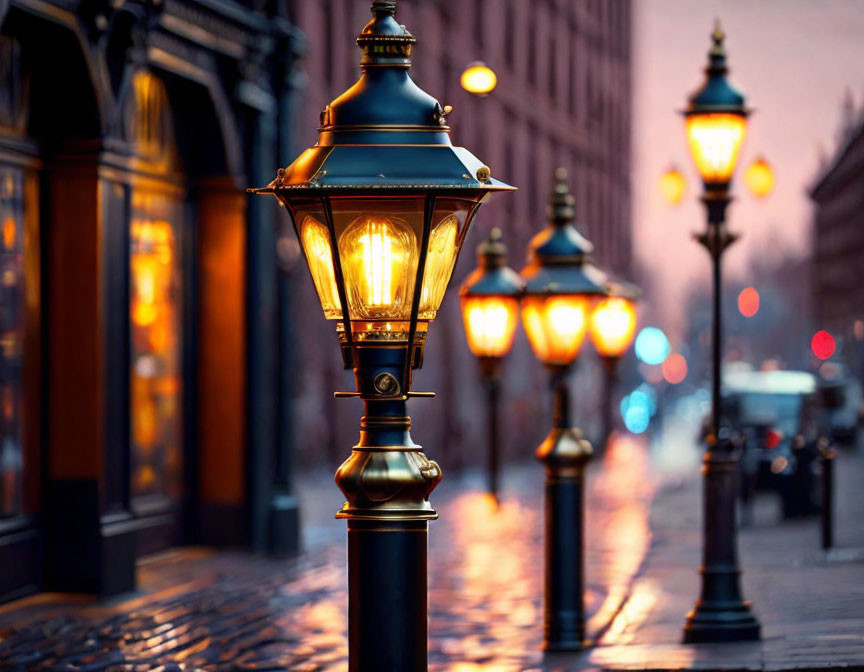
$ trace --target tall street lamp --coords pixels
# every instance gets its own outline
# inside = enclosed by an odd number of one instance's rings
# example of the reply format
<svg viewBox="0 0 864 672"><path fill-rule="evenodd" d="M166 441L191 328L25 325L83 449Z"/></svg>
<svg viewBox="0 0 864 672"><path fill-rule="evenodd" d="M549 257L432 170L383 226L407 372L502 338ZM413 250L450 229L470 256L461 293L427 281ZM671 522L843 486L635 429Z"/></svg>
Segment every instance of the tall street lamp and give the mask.
<svg viewBox="0 0 864 672"><path fill-rule="evenodd" d="M491 178L489 169L467 150L451 146L446 108L415 85L408 74L414 37L394 19L396 1L373 0L373 18L356 39L363 53L360 81L323 109L318 143L277 174L273 182L256 193L273 194L290 213L326 318L335 320L345 366L354 370L356 391L336 395L360 398L364 404L359 443L336 473L336 482L348 500L336 516L347 520L349 579L349 671L427 670L427 522L438 517L428 498L441 479L441 470L411 439L406 403L410 397L432 395L411 390L412 370L421 367L428 326L440 305L467 228L480 203L492 192L513 189Z"/></svg>
<svg viewBox="0 0 864 672"><path fill-rule="evenodd" d="M523 282L519 275L506 266L507 249L503 242L500 229L493 227L488 238L477 248L478 266L469 276L460 289L462 313L466 336L470 350L478 359L487 399L488 491L497 499L499 488L498 478L499 466L499 422L498 417L500 390L500 364L511 350L518 322L519 300L523 287Z"/></svg>
<svg viewBox="0 0 864 672"><path fill-rule="evenodd" d="M746 129L748 112L743 96L730 85L726 77L728 71L723 43L725 36L718 22L713 32L705 83L690 99L684 114L689 147L704 184L703 202L707 211L707 228L695 238L710 253L713 269L713 319L712 344L713 366L711 422L704 459L704 516L702 581L701 594L684 627L685 643L754 640L760 638L760 625L742 596L737 555L736 521L735 517L738 450L730 429L722 423L721 384L722 330L721 319L721 261L724 252L738 237L726 229L726 210L731 200L730 185Z"/></svg>
<svg viewBox="0 0 864 672"><path fill-rule="evenodd" d="M548 651L574 651L582 648L585 636L583 519L584 515L584 472L591 453L591 445L571 423L567 379L584 341L593 307L606 293L606 276L592 265L590 258L594 246L574 228L574 199L566 183L566 170L557 169L556 184L547 212L549 223L546 229L534 237L529 246L529 264L521 273L525 286L522 302L522 319L532 350L549 371L554 398L553 428L535 453L546 469L545 508L544 649Z"/></svg>
<svg viewBox="0 0 864 672"><path fill-rule="evenodd" d="M622 357L633 343L637 323L636 302L641 293L637 286L624 282L610 283L609 296L601 301L594 310L591 316L589 329L592 342L604 365L604 380L601 419L601 440L599 444L601 451L605 448L612 431L613 396L617 375L618 365Z"/></svg>

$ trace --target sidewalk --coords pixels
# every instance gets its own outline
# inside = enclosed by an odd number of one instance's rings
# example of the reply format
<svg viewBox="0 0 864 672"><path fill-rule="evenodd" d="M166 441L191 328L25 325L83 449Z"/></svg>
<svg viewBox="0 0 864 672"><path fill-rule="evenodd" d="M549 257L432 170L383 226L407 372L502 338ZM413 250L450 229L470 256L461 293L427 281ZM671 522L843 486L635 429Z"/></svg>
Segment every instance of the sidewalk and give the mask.
<svg viewBox="0 0 864 672"><path fill-rule="evenodd" d="M331 517L342 501L330 477L305 479L304 516L310 547L306 554L290 560L275 560L240 554L186 548L149 559L139 568L140 593L105 602L48 593L0 607L0 668L3 672L41 670L69 672L138 672L303 670L309 672L346 669L347 592L344 523ZM461 479L448 475L433 498L442 518L430 526L430 670L514 672L542 665L542 516L543 468L532 461L505 470L503 502L498 509L482 491L479 474ZM650 542L648 519L653 491L644 444L624 439L602 463L592 464L586 506L587 605L590 637L599 637L622 607Z"/></svg>
<svg viewBox="0 0 864 672"><path fill-rule="evenodd" d="M818 519L782 523L776 502L764 499L758 503L755 525L741 529L739 540L744 592L763 626L763 641L754 643L685 646L679 643L685 616L699 593L697 570L700 560L701 493L698 476L681 482L678 488L666 489L654 502L651 518L653 540L646 561L628 601L597 647L581 660L569 664L616 670L772 670L831 669L864 670L864 455L841 453L837 462L835 549L827 553L821 551Z"/></svg>

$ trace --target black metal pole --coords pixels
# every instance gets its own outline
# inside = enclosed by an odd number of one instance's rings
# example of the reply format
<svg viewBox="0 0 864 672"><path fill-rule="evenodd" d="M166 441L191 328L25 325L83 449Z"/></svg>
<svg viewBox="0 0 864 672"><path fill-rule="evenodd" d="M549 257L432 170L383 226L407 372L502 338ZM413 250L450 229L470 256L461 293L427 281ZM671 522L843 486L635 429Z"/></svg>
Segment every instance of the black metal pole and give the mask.
<svg viewBox="0 0 864 672"><path fill-rule="evenodd" d="M427 521L348 520L349 602L349 672L380 672L384 670L414 672L427 670Z"/></svg>
<svg viewBox="0 0 864 672"><path fill-rule="evenodd" d="M837 452L829 446L821 450L822 471L821 496L821 543L822 549L827 550L833 547L833 527L834 461Z"/></svg>
<svg viewBox="0 0 864 672"><path fill-rule="evenodd" d="M487 490L497 501L499 492L500 443L499 412L501 385L499 376L500 358L484 357L480 360L481 373L486 397L487 415Z"/></svg>
<svg viewBox="0 0 864 672"><path fill-rule="evenodd" d="M580 430L571 427L567 379L568 367L553 369L552 384L554 403L554 418L553 429L538 449L537 456L546 467L545 502L544 648L548 652L575 651L583 649L585 636L584 593L584 479L585 467L591 455L591 445L581 437Z"/></svg>
<svg viewBox="0 0 864 672"><path fill-rule="evenodd" d="M708 229L696 239L709 251L713 266L713 324L712 357L713 365L711 430L707 438L708 449L703 460L704 492L703 550L701 574L701 594L693 610L688 614L683 637L685 643L759 640L761 626L742 596L737 551L736 505L737 501L739 448L728 429L722 426L721 374L722 345L721 298L722 284L721 267L722 253L736 238L725 229L725 211L731 199L725 190L721 192L708 192L703 199L708 211Z"/></svg>
<svg viewBox="0 0 864 672"><path fill-rule="evenodd" d="M613 430L614 394L617 378L617 368L620 358L616 357L602 357L604 368L603 393L601 415L601 432L599 445L596 448L601 455L605 453Z"/></svg>
<svg viewBox="0 0 864 672"><path fill-rule="evenodd" d="M366 410L360 424L360 438L351 455L338 469L335 479L347 500L336 517L346 519L348 526L349 600L349 672L425 672L427 668L427 551L428 521L438 518L428 499L442 477L439 464L428 459L410 435L411 421L406 412L406 397L400 393L405 383L404 372L407 350L397 348L355 347L351 353L357 387Z"/></svg>

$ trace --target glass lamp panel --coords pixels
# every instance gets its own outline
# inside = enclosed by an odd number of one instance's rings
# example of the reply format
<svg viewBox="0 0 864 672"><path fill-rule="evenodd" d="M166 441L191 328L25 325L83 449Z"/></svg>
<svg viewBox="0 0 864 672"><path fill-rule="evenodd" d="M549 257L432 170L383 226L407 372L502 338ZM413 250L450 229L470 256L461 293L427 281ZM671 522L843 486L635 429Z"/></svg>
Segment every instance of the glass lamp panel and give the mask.
<svg viewBox="0 0 864 672"><path fill-rule="evenodd" d="M575 360L579 353L587 332L589 316L594 300L586 296L572 295L559 296L528 296L523 299L522 317L524 326L534 353L543 363L553 365L569 365Z"/></svg>
<svg viewBox="0 0 864 672"><path fill-rule="evenodd" d="M379 322L398 321L410 321L412 304L418 266L424 213L422 199L332 199L332 208L337 242L345 285L350 320Z"/></svg>
<svg viewBox="0 0 864 672"><path fill-rule="evenodd" d="M439 199L436 203L436 207L431 228L423 279L419 312L419 319L434 320L443 299L455 265L467 225L469 216L475 206L475 202L450 199Z"/></svg>
<svg viewBox="0 0 864 672"><path fill-rule="evenodd" d="M609 297L601 301L591 314L590 325L590 335L595 348L600 355L606 357L621 357L633 342L637 320L635 306L632 301L619 297Z"/></svg>
<svg viewBox="0 0 864 672"><path fill-rule="evenodd" d="M342 313L332 257L330 235L320 203L310 202L292 205L292 215L300 242L326 319L341 319Z"/></svg>
<svg viewBox="0 0 864 672"><path fill-rule="evenodd" d="M688 141L693 160L705 184L724 184L729 182L736 167L738 155L746 133L746 116L729 113L688 114L685 122Z"/></svg>
<svg viewBox="0 0 864 672"><path fill-rule="evenodd" d="M462 301L463 320L469 347L474 355L480 357L505 357L511 350L513 343L518 320L519 302L516 297L486 296L465 296Z"/></svg>

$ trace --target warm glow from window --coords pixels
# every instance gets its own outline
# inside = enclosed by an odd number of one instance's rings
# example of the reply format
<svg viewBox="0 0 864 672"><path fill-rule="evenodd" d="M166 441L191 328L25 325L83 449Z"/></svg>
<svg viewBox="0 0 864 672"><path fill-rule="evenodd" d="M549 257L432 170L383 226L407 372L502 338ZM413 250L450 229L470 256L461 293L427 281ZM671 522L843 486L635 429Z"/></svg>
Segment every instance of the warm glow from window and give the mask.
<svg viewBox="0 0 864 672"><path fill-rule="evenodd" d="M475 62L470 64L462 74L460 78L460 83L463 89L472 94L484 96L490 93L497 85L497 76L494 71L485 64L481 62Z"/></svg>
<svg viewBox="0 0 864 672"><path fill-rule="evenodd" d="M749 166L745 173L745 183L752 193L759 198L763 198L772 192L775 185L775 179L774 172L771 166L765 159L760 157Z"/></svg>
<svg viewBox="0 0 864 672"><path fill-rule="evenodd" d="M677 205L681 203L686 190L686 180L681 171L673 167L664 172L660 180L660 188L664 199L671 205Z"/></svg>
<svg viewBox="0 0 864 672"><path fill-rule="evenodd" d="M332 257L329 235L326 225L308 214L303 219L300 225L300 238L308 263L315 287L327 319L338 319L342 316Z"/></svg>
<svg viewBox="0 0 864 672"><path fill-rule="evenodd" d="M621 357L633 342L637 320L635 304L631 301L620 297L610 297L601 301L592 314L590 324L590 332L592 341L598 353L604 357Z"/></svg>
<svg viewBox="0 0 864 672"><path fill-rule="evenodd" d="M418 247L415 234L407 222L399 218L374 215L362 215L350 223L340 237L338 242L345 283L351 319L374 320L409 319L418 259Z"/></svg>
<svg viewBox="0 0 864 672"><path fill-rule="evenodd" d="M457 252L458 219L453 215L448 215L440 220L431 230L423 278L422 291L419 312L419 317L433 320L442 301L456 260Z"/></svg>
<svg viewBox="0 0 864 672"><path fill-rule="evenodd" d="M746 118L742 115L727 113L709 113L705 114L694 114L686 116L686 129L689 146L695 164L705 184L723 184L729 182L736 166L738 154L745 136L746 126Z"/></svg>
<svg viewBox="0 0 864 672"><path fill-rule="evenodd" d="M588 317L592 301L585 296L528 296L523 299L522 320L532 348L536 356L545 364L568 365L573 362L578 355L585 338L588 325Z"/></svg>
<svg viewBox="0 0 864 672"><path fill-rule="evenodd" d="M496 296L469 296L462 299L463 320L470 350L477 357L504 357L511 351L517 325L519 303L517 298Z"/></svg>

